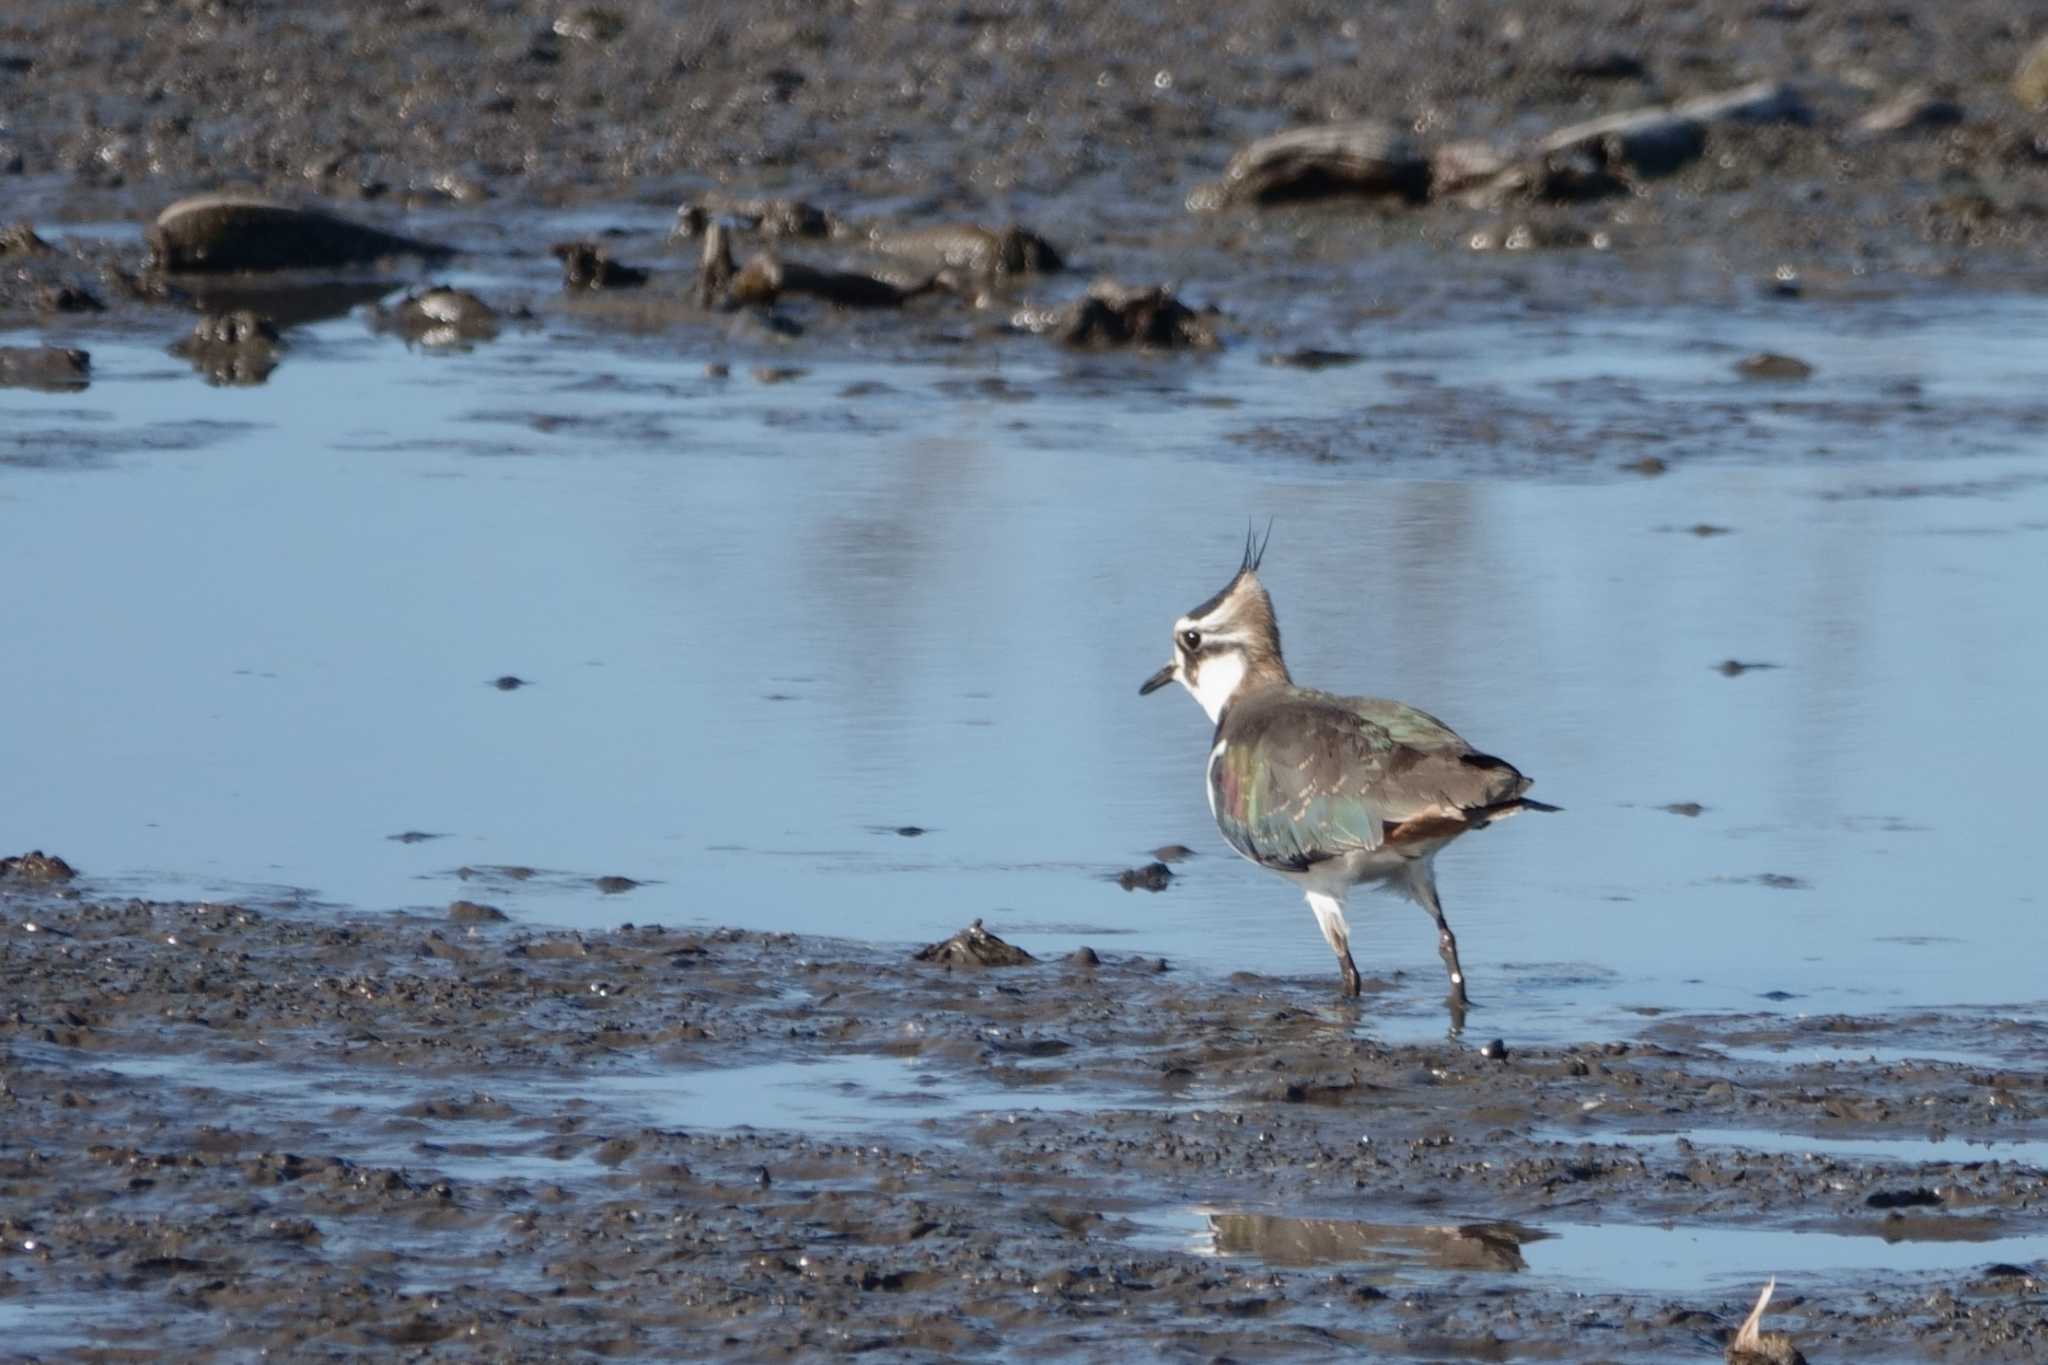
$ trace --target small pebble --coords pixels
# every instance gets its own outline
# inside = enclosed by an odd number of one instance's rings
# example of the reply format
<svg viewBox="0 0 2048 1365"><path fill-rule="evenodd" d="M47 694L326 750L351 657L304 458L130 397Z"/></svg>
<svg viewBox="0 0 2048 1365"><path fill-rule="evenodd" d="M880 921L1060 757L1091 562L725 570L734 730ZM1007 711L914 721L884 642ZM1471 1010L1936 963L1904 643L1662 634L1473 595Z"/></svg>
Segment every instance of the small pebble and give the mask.
<svg viewBox="0 0 2048 1365"><path fill-rule="evenodd" d="M1738 374L1747 379L1787 381L1805 380L1812 376L1815 368L1810 364L1791 356L1766 352L1747 357L1737 362L1735 368Z"/></svg>

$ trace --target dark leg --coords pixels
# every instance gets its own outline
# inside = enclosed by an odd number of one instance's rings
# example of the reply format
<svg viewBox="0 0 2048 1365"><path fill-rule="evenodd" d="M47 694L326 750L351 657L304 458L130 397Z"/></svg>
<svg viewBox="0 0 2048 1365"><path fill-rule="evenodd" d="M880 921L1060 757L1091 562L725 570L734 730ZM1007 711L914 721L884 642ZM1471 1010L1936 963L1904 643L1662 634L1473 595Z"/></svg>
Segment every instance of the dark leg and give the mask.
<svg viewBox="0 0 2048 1365"><path fill-rule="evenodd" d="M1458 956L1456 939L1445 918L1434 882L1433 869L1427 861L1412 864L1409 875L1409 883L1413 896L1434 921L1438 932L1439 954L1446 968L1450 985L1449 1002L1455 1012L1461 1012L1469 1005L1465 976Z"/></svg>

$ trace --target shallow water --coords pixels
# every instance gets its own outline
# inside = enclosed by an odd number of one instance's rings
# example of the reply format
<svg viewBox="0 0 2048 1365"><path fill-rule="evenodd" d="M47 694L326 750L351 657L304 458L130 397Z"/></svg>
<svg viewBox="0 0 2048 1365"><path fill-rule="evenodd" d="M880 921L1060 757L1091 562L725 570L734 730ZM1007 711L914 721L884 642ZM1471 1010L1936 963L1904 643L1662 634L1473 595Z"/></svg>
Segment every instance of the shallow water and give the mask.
<svg viewBox="0 0 2048 1365"><path fill-rule="evenodd" d="M1966 1240L1888 1240L1875 1229L1853 1233L1768 1229L1544 1222L1540 1225L1401 1225L1228 1212L1198 1207L1148 1212L1138 1218L1137 1245L1288 1265L1372 1265L1403 1272L1446 1271L1532 1275L1559 1280L1577 1291L1692 1292L1774 1276L1819 1281L1845 1274L1904 1275L1959 1271L2003 1262L2023 1264L2048 1258L2048 1236L2033 1235Z"/></svg>
<svg viewBox="0 0 2048 1365"><path fill-rule="evenodd" d="M75 395L0 391L0 580L12 584L0 685L17 718L0 737L0 831L63 854L116 891L425 907L466 896L548 924L730 923L907 943L937 938L976 917L1043 956L1086 943L1206 971L1250 970L1335 987L1335 968L1294 892L1224 850L1202 796L1207 723L1178 692L1139 700L1174 618L1229 576L1247 519L1278 521L1266 569L1301 681L1411 699L1524 768L1567 815L1517 820L1460 843L1438 868L1486 1033L1536 1041L1614 1030L1629 1006L1810 1012L2039 1000L2031 787L2043 755L2029 679L2048 675L2035 595L2048 556L2048 466L2041 461L2036 378L2048 356L2048 303L1979 298L1402 325L1355 366L1307 374L1260 364L1253 346L1210 360L1066 356L1026 339L900 358L832 347L785 383L756 383L747 346L599 334L570 319L458 355L418 354L346 317L302 328L267 386L211 389L153 343L73 332L94 354L93 386ZM1372 1031L1396 1039L1441 1033L1440 972L1424 917L1398 902L1359 896L1351 914L1361 967L1408 977L1373 1003ZM1163 895L1121 891L1109 877L1168 841L1198 849ZM1738 381L1731 359L1764 348L1795 351L1819 370L1805 385ZM1618 470L1645 453L1673 461L1662 478ZM1730 678L1712 667L1730 658L1779 666ZM606 896L591 881L611 873L647 884Z"/></svg>
<svg viewBox="0 0 2048 1365"><path fill-rule="evenodd" d="M565 1155L539 1155L547 1136L467 1111L493 1112L502 1104L557 1115L590 1114L609 1124L698 1132L753 1128L840 1137L987 1111L1102 1108L1108 1101L1099 1093L1078 1093L1052 1086L1010 1087L934 1070L908 1059L847 1053L822 1059L655 1071L587 1071L572 1079L497 1075L484 1090L469 1082L399 1073L381 1078L360 1068L286 1069L259 1062L198 1061L180 1056L93 1058L91 1067L228 1099L239 1113L261 1108L274 1118L345 1117L361 1144L358 1158L407 1165L421 1162L456 1179L561 1177L578 1162Z"/></svg>

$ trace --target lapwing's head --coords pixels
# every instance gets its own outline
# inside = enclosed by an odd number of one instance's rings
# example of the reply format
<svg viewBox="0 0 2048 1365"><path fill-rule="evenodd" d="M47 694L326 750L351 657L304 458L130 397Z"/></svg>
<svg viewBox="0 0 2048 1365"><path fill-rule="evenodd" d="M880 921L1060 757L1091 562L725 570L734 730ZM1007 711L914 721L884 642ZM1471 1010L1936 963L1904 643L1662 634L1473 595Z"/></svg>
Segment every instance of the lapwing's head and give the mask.
<svg viewBox="0 0 2048 1365"><path fill-rule="evenodd" d="M1176 680L1190 691L1214 722L1241 690L1288 682L1272 600L1257 576L1267 539L1248 535L1240 569L1221 591L1174 622L1172 659L1139 688L1144 696Z"/></svg>

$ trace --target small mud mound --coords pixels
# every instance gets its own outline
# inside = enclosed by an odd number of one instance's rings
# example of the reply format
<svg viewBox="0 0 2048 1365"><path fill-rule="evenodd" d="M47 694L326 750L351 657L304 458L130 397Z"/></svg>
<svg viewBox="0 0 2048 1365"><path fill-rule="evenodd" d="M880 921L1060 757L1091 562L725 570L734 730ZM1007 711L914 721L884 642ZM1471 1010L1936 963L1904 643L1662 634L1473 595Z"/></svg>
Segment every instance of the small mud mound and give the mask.
<svg viewBox="0 0 2048 1365"><path fill-rule="evenodd" d="M978 917L971 925L947 939L920 949L913 957L917 961L941 963L948 966L989 967L1004 967L1026 965L1038 961L1030 953L1003 940L985 929Z"/></svg>
<svg viewBox="0 0 2048 1365"><path fill-rule="evenodd" d="M45 854L38 849L21 855L0 858L0 881L10 881L41 884L71 881L77 874L76 869L60 857Z"/></svg>

